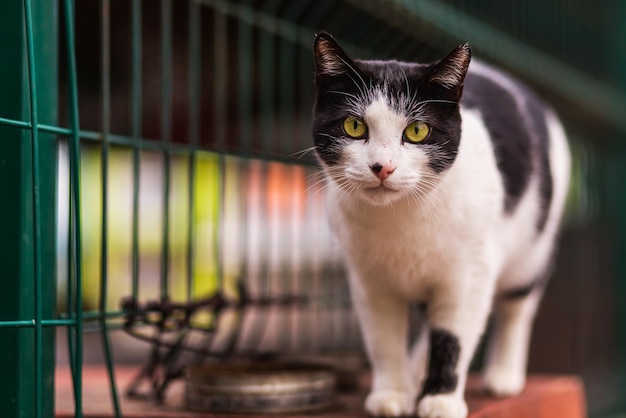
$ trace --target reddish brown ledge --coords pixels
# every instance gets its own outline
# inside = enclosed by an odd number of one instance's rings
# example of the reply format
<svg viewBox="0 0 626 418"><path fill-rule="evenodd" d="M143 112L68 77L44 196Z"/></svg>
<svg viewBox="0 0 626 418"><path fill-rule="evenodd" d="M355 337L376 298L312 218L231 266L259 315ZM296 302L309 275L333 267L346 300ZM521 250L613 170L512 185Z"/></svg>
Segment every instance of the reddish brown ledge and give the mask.
<svg viewBox="0 0 626 418"><path fill-rule="evenodd" d="M583 386L579 378L570 376L548 376L534 375L529 378L526 388L521 395L511 398L495 399L484 394L479 388L478 378L470 378L466 395L470 410L470 418L582 418L586 417ZM86 418L108 418L113 416L108 383L104 366L85 366L83 370L83 410ZM188 412L182 408L182 384L175 384L170 388L166 405L154 405L149 402L121 399L124 417L137 418L162 418L166 417L187 418L214 418L214 414ZM69 418L74 416L74 405L70 373L68 369L58 368L56 379L56 409L58 418ZM339 396L337 407L324 413L303 415L302 417L344 418L365 417L362 407L365 392ZM135 368L119 367L115 369L118 390L123 389L136 372ZM364 377L364 387L368 378Z"/></svg>

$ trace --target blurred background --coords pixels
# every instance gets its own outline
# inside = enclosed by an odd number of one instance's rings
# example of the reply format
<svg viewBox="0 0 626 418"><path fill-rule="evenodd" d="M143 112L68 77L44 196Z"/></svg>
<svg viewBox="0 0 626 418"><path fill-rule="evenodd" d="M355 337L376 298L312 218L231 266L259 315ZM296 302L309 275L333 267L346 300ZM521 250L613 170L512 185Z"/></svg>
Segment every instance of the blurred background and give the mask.
<svg viewBox="0 0 626 418"><path fill-rule="evenodd" d="M85 362L139 363L153 347L120 331L128 317L121 300L191 302L220 292L235 301L241 299L241 285L254 297L268 299L271 303L222 320L221 331L202 344L213 348L226 345L236 352L290 353L360 351L361 343L349 300L340 259L324 217L324 185L311 149L310 119L313 96L312 42L316 30L330 31L353 57L432 62L460 43L471 42L474 56L497 65L533 86L559 112L565 123L574 157L572 182L556 268L536 322L530 358L530 372L580 375L584 380L590 417L617 417L626 414L626 252L626 43L626 3L620 0L530 0L523 2L440 0L188 0L76 1L69 19L62 2L34 2L35 40L47 45L37 71L51 107L42 112L45 124L71 128L75 110L80 146L82 268ZM43 203L49 209L41 222L54 226L54 258L45 265L56 272L56 288L46 292L61 317L77 307L71 291L76 276L72 237L76 227L71 211L71 139L63 130L46 158L56 163L49 173L57 191ZM56 364L74 363L70 327L56 327ZM0 6L4 19L24 20L19 1L18 7ZM75 51L65 41L69 26L75 30ZM14 117L9 104L0 106L0 117ZM209 315L200 320L214 326L218 319ZM4 58L10 67L26 61ZM75 58L77 78L72 78L71 58ZM76 89L78 104L72 102L72 88ZM296 298L280 306L280 298Z"/></svg>

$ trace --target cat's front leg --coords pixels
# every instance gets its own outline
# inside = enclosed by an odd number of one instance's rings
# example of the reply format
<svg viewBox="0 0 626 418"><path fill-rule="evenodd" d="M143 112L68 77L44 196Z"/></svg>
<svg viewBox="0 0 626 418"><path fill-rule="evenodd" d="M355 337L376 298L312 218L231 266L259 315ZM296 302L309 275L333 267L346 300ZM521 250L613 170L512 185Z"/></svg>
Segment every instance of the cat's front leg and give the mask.
<svg viewBox="0 0 626 418"><path fill-rule="evenodd" d="M464 391L469 365L480 337L483 332L490 309L491 292L487 289L472 288L459 291L447 289L435 296L428 309L428 319L430 327L430 352L428 369L417 411L420 418L466 418L468 411L464 396Z"/></svg>
<svg viewBox="0 0 626 418"><path fill-rule="evenodd" d="M351 285L352 298L361 327L363 337L372 368L372 389L365 402L365 408L368 413L375 416L393 417L410 415L414 414L417 394L410 372L407 344L408 320L408 303L381 285L352 280Z"/></svg>

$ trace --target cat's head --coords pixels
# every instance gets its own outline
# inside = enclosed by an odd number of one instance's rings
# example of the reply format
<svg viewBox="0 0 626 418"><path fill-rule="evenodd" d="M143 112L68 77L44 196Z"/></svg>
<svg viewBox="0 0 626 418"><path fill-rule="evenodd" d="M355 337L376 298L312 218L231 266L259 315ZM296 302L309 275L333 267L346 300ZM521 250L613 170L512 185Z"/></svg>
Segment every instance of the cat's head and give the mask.
<svg viewBox="0 0 626 418"><path fill-rule="evenodd" d="M415 64L392 61L367 61L351 59L330 34L321 33L316 36L314 47L316 95L312 129L317 153L328 176L349 194L375 205L387 205L401 198L418 197L432 189L455 160L460 141L461 125L459 106L465 76L471 57L470 47L466 44L459 46L435 64Z"/></svg>

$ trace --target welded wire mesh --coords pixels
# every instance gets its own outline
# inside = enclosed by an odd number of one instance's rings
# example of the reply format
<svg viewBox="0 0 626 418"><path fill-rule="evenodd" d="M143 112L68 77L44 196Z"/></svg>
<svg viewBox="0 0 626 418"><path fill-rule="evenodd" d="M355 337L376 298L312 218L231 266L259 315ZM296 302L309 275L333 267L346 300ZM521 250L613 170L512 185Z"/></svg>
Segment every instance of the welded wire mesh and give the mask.
<svg viewBox="0 0 626 418"><path fill-rule="evenodd" d="M9 376L21 376L11 409L30 416L50 416L53 408L51 384L55 371L51 356L52 331L65 332L59 344L72 374L75 416L83 414L82 368L95 343L101 344L115 415L122 413L115 377L115 362L143 356L141 341L129 347L119 333L125 328L145 340L168 348L182 340L197 352L209 353L294 352L356 349L360 344L338 253L324 217L323 182L315 166L309 133L310 111L313 98L311 46L314 30L332 31L353 56L432 61L461 41L472 41L476 54L495 61L530 81L557 104L576 134L572 219L578 220L569 235L565 255L583 260L588 270L611 270L613 278L624 272L602 253L586 253L584 239L603 241L604 236L588 226L602 214L614 216L622 201L603 200L611 191L589 186L618 178L621 153L605 143L589 145L588 136L623 137L625 100L622 62L605 66L618 43L620 4L608 0L592 10L583 2L534 2L504 9L498 2L414 1L258 1L246 0L76 1L12 0L2 4L3 35L17 39L5 52L3 80L7 94L0 118L3 186L7 191L7 223L18 213L21 221L5 226L7 273L17 279L5 289L6 301L18 300L17 309L7 302L0 324L6 344L25 356L7 367ZM588 347L588 340L611 341L615 334L599 333L585 317L602 317L583 296L604 294L609 284L591 286L576 279L581 308L574 312L584 325L577 331L569 328L578 347ZM559 371L595 370L593 360L606 365L622 356L580 348L584 354L542 358ZM220 317L199 307L203 301L237 308ZM598 405L616 405L619 395L598 395ZM549 304L552 316L572 315ZM8 189L10 176L21 179L17 188ZM557 280L554 288L562 290L573 281ZM594 33L590 20L609 29ZM584 269L564 268L574 279ZM199 330L198 337L180 329ZM57 275L56 297L51 281ZM540 355L551 351L541 344Z"/></svg>

